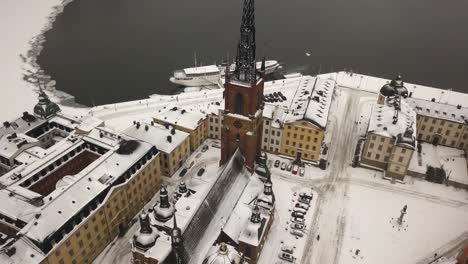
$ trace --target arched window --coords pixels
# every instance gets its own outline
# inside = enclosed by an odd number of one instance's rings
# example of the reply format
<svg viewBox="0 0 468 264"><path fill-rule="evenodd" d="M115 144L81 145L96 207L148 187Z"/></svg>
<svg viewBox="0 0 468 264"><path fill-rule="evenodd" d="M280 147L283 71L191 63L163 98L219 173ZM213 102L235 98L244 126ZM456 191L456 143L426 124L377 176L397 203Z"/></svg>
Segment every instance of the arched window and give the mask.
<svg viewBox="0 0 468 264"><path fill-rule="evenodd" d="M244 103L243 96L239 93L237 93L235 97L235 113L238 114L242 114L244 113L243 106L244 108Z"/></svg>

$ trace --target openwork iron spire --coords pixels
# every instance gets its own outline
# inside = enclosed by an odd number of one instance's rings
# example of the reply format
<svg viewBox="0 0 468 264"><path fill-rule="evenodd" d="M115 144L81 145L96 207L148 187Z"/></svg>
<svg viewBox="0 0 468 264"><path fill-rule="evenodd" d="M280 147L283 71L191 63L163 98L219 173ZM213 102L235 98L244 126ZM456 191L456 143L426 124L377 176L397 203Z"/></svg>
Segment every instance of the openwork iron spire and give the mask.
<svg viewBox="0 0 468 264"><path fill-rule="evenodd" d="M235 77L240 81L251 83L254 83L256 80L256 69L255 54L256 50L255 37L255 27L254 4L254 0L244 0L243 9L242 21L240 29L241 36L237 49Z"/></svg>

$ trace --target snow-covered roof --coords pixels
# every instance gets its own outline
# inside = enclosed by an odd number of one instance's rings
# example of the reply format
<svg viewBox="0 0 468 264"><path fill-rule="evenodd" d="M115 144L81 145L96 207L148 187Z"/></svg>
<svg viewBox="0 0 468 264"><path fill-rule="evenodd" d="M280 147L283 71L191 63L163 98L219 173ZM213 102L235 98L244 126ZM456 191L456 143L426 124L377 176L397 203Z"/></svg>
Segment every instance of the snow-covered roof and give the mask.
<svg viewBox="0 0 468 264"><path fill-rule="evenodd" d="M153 146L145 142L140 142L139 146L129 155L116 153L117 147L103 155L95 162L90 165L73 177L77 180L68 186L57 189L49 195L54 196L52 201L46 203L41 209L41 216L32 223L24 228L22 231L26 236L38 241L42 241L56 231L73 216L77 213L100 193L110 186L110 184L123 174L140 159L150 151ZM110 176L109 181L103 182L99 179L106 175Z"/></svg>
<svg viewBox="0 0 468 264"><path fill-rule="evenodd" d="M24 134L12 134L8 135L0 135L0 156L4 157L8 159L12 158L13 157L20 151L25 148L25 147L39 144L37 140L28 136Z"/></svg>
<svg viewBox="0 0 468 264"><path fill-rule="evenodd" d="M453 105L435 102L414 98L406 98L407 101L411 107L415 110L417 114L426 116L435 117L441 119L447 120L464 124L468 122L468 107L457 106Z"/></svg>
<svg viewBox="0 0 468 264"><path fill-rule="evenodd" d="M159 150L166 153L170 153L181 144L189 137L189 134L185 132L176 129L172 130L172 127L167 128L160 124L156 124L140 123L142 125L132 125L126 129L123 133L130 136L147 142L154 145ZM169 142L168 137L170 137L171 142ZM173 130L174 134L171 133Z"/></svg>
<svg viewBox="0 0 468 264"><path fill-rule="evenodd" d="M335 85L335 81L330 79L317 79L316 83L313 90L305 115L305 119L309 120L323 128L325 128L327 122L333 94Z"/></svg>
<svg viewBox="0 0 468 264"><path fill-rule="evenodd" d="M102 126L104 125L104 121L96 117L92 117L92 116L84 119L84 120L75 128L81 132L86 133L88 133L93 129L97 127Z"/></svg>
<svg viewBox="0 0 468 264"><path fill-rule="evenodd" d="M329 110L331 105L332 97L335 86L335 82L333 79L319 78L308 76L299 76L301 77L292 78L276 81L266 84L265 95L265 104L263 116L274 121L273 126L278 127L285 123L301 120L307 120L320 127L325 128L327 123Z"/></svg>
<svg viewBox="0 0 468 264"><path fill-rule="evenodd" d="M196 129L200 121L206 118L206 114L204 114L198 111L188 111L182 108L175 107L163 113L159 113L154 117L161 121L165 122L182 127L192 130Z"/></svg>
<svg viewBox="0 0 468 264"><path fill-rule="evenodd" d="M465 154L464 150L439 145L438 147L431 144L422 142L422 152L420 155L416 153L412 156L408 170L419 173L426 174L427 166L438 167L438 168L442 167L446 170L450 180L468 185L468 172Z"/></svg>
<svg viewBox="0 0 468 264"><path fill-rule="evenodd" d="M28 114L26 118L24 117L20 117L14 120L15 121L7 122L9 121L4 122L2 127L0 127L0 135L4 135L14 133L25 133L47 122L47 120Z"/></svg>
<svg viewBox="0 0 468 264"><path fill-rule="evenodd" d="M386 137L395 138L399 135L404 134L408 128L412 128L412 137L415 138L416 128L416 114L413 110L405 101L406 100L401 100L400 105L400 110L389 104L384 105L376 104L373 106L373 110L370 119L369 123L368 132Z"/></svg>

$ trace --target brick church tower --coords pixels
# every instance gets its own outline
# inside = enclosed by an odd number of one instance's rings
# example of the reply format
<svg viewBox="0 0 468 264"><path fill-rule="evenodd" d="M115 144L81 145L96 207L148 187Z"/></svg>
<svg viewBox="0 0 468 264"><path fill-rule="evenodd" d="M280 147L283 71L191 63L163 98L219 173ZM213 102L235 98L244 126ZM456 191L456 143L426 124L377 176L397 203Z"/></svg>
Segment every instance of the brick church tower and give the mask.
<svg viewBox="0 0 468 264"><path fill-rule="evenodd" d="M262 67L259 73L256 69L256 57L254 4L254 0L244 0L243 8L242 23L240 29L241 36L237 48L237 53L234 72L230 73L226 69L226 77L224 95L225 102L224 117L221 133L221 159L220 164L227 162L238 147L245 159L245 166L253 172L255 159L261 148L262 119L263 101L264 78L265 60L262 61Z"/></svg>

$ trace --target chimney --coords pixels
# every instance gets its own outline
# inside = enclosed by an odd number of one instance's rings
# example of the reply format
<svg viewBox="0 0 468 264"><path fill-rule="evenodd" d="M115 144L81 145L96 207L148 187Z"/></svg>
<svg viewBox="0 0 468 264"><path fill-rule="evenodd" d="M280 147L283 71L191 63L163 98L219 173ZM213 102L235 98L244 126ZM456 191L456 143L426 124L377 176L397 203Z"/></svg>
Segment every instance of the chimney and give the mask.
<svg viewBox="0 0 468 264"><path fill-rule="evenodd" d="M174 127L173 129L172 127L171 132L172 133L170 134L175 135L176 132Z"/></svg>
<svg viewBox="0 0 468 264"><path fill-rule="evenodd" d="M172 143L172 138L169 134L169 136L167 136L167 141L170 143Z"/></svg>
<svg viewBox="0 0 468 264"><path fill-rule="evenodd" d="M151 125L154 126L154 121L151 121Z"/></svg>
<svg viewBox="0 0 468 264"><path fill-rule="evenodd" d="M148 125L145 125L145 131L148 131L149 128Z"/></svg>
<svg viewBox="0 0 468 264"><path fill-rule="evenodd" d="M462 107L459 103L457 106L457 109L461 109Z"/></svg>

